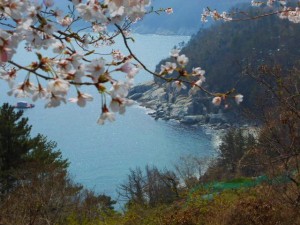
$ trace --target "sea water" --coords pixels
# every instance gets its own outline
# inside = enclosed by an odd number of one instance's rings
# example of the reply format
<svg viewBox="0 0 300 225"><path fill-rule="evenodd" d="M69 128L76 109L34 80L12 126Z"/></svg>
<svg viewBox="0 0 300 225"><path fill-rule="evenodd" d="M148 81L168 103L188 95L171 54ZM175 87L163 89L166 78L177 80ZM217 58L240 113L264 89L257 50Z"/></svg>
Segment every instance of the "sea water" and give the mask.
<svg viewBox="0 0 300 225"><path fill-rule="evenodd" d="M44 109L45 102L37 101L35 108L25 110L23 115L29 118L29 122L32 126L32 134L41 133L57 143L59 148L62 152L64 158L68 158L71 164L69 170L71 175L74 180L99 193L104 193L117 199L116 188L125 180L130 168L143 167L147 165L154 165L161 169L166 168L172 169L173 164L182 156L190 154L200 156L211 155L213 149L210 137L200 128L182 125L175 121L167 121L155 120L147 114L147 110L137 104L127 109L125 116L117 116L117 120L113 123L106 122L105 126L100 126L96 123L101 113L101 105L100 96L96 95L94 101L88 103L86 107L82 108L70 103L56 108ZM182 42L187 42L189 37L181 36L140 35L135 34L135 43L130 43L135 53L145 64L148 68L153 69L160 60L169 56L169 51L176 45ZM7 85L1 81L1 103L6 102L14 104L19 100L8 96L4 93L7 89ZM24 63L35 59L26 57L24 51L21 47L14 60ZM142 71L137 77L137 83L151 80L152 76ZM115 49L119 48L126 53L124 47L116 45Z"/></svg>

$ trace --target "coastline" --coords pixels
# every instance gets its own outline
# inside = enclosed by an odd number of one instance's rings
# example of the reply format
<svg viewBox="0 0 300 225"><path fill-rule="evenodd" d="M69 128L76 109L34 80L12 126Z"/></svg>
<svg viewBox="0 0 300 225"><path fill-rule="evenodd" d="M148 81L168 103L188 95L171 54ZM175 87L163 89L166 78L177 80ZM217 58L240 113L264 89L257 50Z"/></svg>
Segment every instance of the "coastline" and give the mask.
<svg viewBox="0 0 300 225"><path fill-rule="evenodd" d="M216 152L216 154L222 138L228 129L236 128L240 128L248 132L254 133L258 131L259 127L241 116L240 113L235 110L225 112L213 106L210 99L206 97L196 99L196 105L193 97L186 95L180 95L174 96L174 93L170 93L167 86L157 84L153 81L148 81L148 82L138 85L132 88L129 93L129 98L137 102L137 106L144 108L146 113L147 114L156 120L175 121L186 126L197 127L201 128L206 134L211 136L211 141Z"/></svg>
<svg viewBox="0 0 300 225"><path fill-rule="evenodd" d="M152 110L148 114L155 119L169 120L173 119L187 125L206 125L216 129L224 129L232 127L240 127L245 125L248 126L248 122L240 114L237 110L233 109L234 110L223 109L215 106L211 103L211 99L205 96L193 96L183 93L177 93L173 91L166 85L161 85L154 82L156 81L150 81L133 87L130 91L128 97L137 102L141 106Z"/></svg>

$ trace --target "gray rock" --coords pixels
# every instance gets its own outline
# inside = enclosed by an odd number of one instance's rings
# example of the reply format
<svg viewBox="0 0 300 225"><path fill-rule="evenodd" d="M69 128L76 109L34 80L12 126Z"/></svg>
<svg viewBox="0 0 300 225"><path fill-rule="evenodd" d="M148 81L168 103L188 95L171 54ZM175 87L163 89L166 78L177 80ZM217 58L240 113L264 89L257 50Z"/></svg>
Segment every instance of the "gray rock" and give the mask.
<svg viewBox="0 0 300 225"><path fill-rule="evenodd" d="M157 116L161 117L164 116L165 112L162 110L158 111L157 111L156 115L157 113Z"/></svg>
<svg viewBox="0 0 300 225"><path fill-rule="evenodd" d="M207 116L201 115L187 115L189 116L184 116L183 119L180 120L180 122L187 124L205 123L206 117Z"/></svg>
<svg viewBox="0 0 300 225"><path fill-rule="evenodd" d="M218 125L226 123L227 121L226 117L222 114L210 114L209 116L209 120L208 122L213 125Z"/></svg>
<svg viewBox="0 0 300 225"><path fill-rule="evenodd" d="M130 99L135 100L135 101L139 99L143 96L143 93L134 93L136 94L132 94L130 97Z"/></svg>
<svg viewBox="0 0 300 225"><path fill-rule="evenodd" d="M211 99L201 96L189 96L184 93L175 93L172 88L169 88L167 84L157 84L152 81L141 85L135 86L130 92L129 97L134 100L138 101L141 105L154 110L156 112L149 114L156 119L161 119L165 120L174 119L189 125L203 125L215 127L219 127L225 129L238 122L237 116L232 113L225 113L220 109L216 107L211 107Z"/></svg>
<svg viewBox="0 0 300 225"><path fill-rule="evenodd" d="M152 87L156 84L152 81L148 82L147 82L143 84L135 86L130 90L128 95L129 97L137 93L144 93L152 88L154 88Z"/></svg>
<svg viewBox="0 0 300 225"><path fill-rule="evenodd" d="M154 109L155 111L156 107L156 100L151 100L153 101L147 101L143 102L142 101L140 105L146 107L147 108Z"/></svg>

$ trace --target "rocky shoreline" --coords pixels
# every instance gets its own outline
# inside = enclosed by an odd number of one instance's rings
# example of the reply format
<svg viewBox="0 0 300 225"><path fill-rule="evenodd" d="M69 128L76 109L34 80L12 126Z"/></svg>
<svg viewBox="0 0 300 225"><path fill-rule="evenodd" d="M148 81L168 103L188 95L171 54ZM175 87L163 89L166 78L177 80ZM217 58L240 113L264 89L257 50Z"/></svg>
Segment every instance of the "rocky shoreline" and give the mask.
<svg viewBox="0 0 300 225"><path fill-rule="evenodd" d="M142 106L152 110L148 114L156 119L169 120L176 120L183 124L189 125L210 127L212 129L226 129L232 127L240 127L247 126L247 123L235 112L229 111L225 112L211 104L211 99L204 97L201 98L187 95L188 94L180 94L170 91L170 87L166 85L157 84L153 81L149 81L149 82L136 86L129 91L129 98L138 102Z"/></svg>

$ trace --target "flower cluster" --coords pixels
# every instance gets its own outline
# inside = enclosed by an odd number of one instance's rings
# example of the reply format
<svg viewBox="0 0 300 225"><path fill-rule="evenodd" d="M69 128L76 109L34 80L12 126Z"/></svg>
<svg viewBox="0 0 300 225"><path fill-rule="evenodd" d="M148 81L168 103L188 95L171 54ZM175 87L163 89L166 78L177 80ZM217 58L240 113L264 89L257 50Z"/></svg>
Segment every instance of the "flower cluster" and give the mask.
<svg viewBox="0 0 300 225"><path fill-rule="evenodd" d="M217 21L217 20L230 21L233 19L230 14L229 14L226 12L219 13L217 10L211 10L208 8L204 9L203 8L203 12L201 16L201 21L204 22L208 22L208 18L213 18L213 20Z"/></svg>
<svg viewBox="0 0 300 225"><path fill-rule="evenodd" d="M204 83L206 79L204 75L205 75L205 71L200 67L193 68L191 72L188 72L185 68L188 63L189 59L184 54L180 54L180 50L176 49L173 49L170 54L172 58L173 58L175 62L167 62L163 65L161 65L161 70L159 74L161 78L163 78L172 83L172 87L174 88L176 92L180 92L183 89L187 89L186 83L190 84L191 88L189 90L189 95L194 95L200 90L204 91L207 95L215 96L212 101L213 105L219 106L223 100L225 100L230 97L234 98L236 103L239 104L243 101L243 95L239 94L230 96L235 93L217 94L221 96L216 96L216 94L210 92L203 87L203 83ZM178 75L174 78L166 78L166 76L174 73L175 71Z"/></svg>
<svg viewBox="0 0 300 225"><path fill-rule="evenodd" d="M277 3L278 3L282 6L285 6L287 4L287 0L267 0L266 2L262 2L254 0L252 0L251 3L252 6L260 6L264 5L273 6Z"/></svg>
<svg viewBox="0 0 300 225"><path fill-rule="evenodd" d="M172 58L174 58L175 62L166 62L165 65L161 65L161 67L160 76L164 76L168 74L172 74L175 70L178 74L178 77L173 81L172 85L178 93L181 89L185 89L187 88L185 84L183 83L188 83L187 79L192 78L193 82L191 84L191 88L189 92L190 94L194 94L199 90L201 89L202 84L205 80L205 71L200 68L201 67L193 68L192 73L188 73L185 69L186 64L187 65L189 60L187 56L183 54L179 54L181 50L175 49L173 49L170 54Z"/></svg>
<svg viewBox="0 0 300 225"><path fill-rule="evenodd" d="M229 96L223 95L221 96L217 96L213 98L212 103L216 106L220 106L223 100L225 103L225 108L229 107L228 106L227 102L226 104L226 98ZM234 101L235 99L236 104L240 104L243 100L243 96L244 95L238 94L234 96L233 95Z"/></svg>
<svg viewBox="0 0 300 225"><path fill-rule="evenodd" d="M293 7L287 6L288 4L288 0L267 0L266 2L262 2L253 0L251 2L252 6L259 6L266 5L270 7L278 6L279 8L278 12L277 10L276 12L282 20L283 19L287 19L292 22L295 23L300 23L300 8L298 7Z"/></svg>
<svg viewBox="0 0 300 225"><path fill-rule="evenodd" d="M288 0L268 0L264 1L252 0L251 3L252 6L257 7L263 6L265 5L269 7L278 8L272 13L270 13L267 15L278 14L280 18L285 19L287 19L292 22L296 23L300 23L300 11L299 7L295 7L287 6L288 4ZM220 13L216 10L212 10L208 8L205 8L201 16L201 21L204 22L208 22L208 18L212 18L214 20L221 20L225 21L240 20L241 18L242 17L233 18L236 14L240 15L240 16L245 14L243 12L233 13L232 14L224 12ZM252 17L246 18L243 17L243 19L249 19L249 20L253 19ZM259 18L261 16L256 16L255 18ZM267 16L264 14L261 17Z"/></svg>
<svg viewBox="0 0 300 225"><path fill-rule="evenodd" d="M284 7L282 11L279 15L279 17L283 19L287 19L292 22L295 23L300 23L300 8L298 7L294 8L294 9L290 7Z"/></svg>
<svg viewBox="0 0 300 225"><path fill-rule="evenodd" d="M73 0L73 2L80 15L84 20L103 24L107 24L112 21L116 22L120 22L127 18L128 18L132 21L136 21L142 18L146 12L145 7L150 5L150 0L106 0L102 3L96 0L91 0L84 3L78 0Z"/></svg>
<svg viewBox="0 0 300 225"><path fill-rule="evenodd" d="M0 61L1 65L0 78L8 82L10 88L9 95L22 98L29 97L34 101L38 99L46 99L46 108L56 107L68 101L76 104L81 107L85 106L87 102L94 100L91 95L80 90L83 85L94 86L103 97L101 118L98 122L102 124L106 118L112 122L114 117L104 116L114 112L125 113L125 107L132 105L132 101L126 98L129 88L133 86L135 76L140 70L138 63L134 63L130 55L126 56L118 50L111 50L111 60L98 56L94 59L95 47L106 45L112 45L116 36L127 32L128 23L136 22L146 14L146 7L150 4L150 0L89 0L85 1L79 0L70 0L68 12L56 8L53 0L43 0L42 4L36 1L24 0L20 1L14 0L2 0L0 4L1 21L0 34ZM37 61L33 62L28 65L22 65L18 62L11 61L21 42L25 42L26 49L37 56ZM72 31L72 27L80 20L85 20L87 25L81 29L83 33ZM106 32L107 26L116 24L120 24L121 30L111 33ZM114 78L114 73L123 73L126 81L121 81ZM77 96L68 99L68 94L71 87L75 88ZM41 50L47 50L51 57L42 55ZM109 108L105 105L108 97L110 101ZM167 9L165 13L171 13L172 9ZM24 80L19 83L14 82L17 80ZM36 78L37 84L32 81ZM95 33L86 32L91 30ZM26 75L22 78L24 71Z"/></svg>

